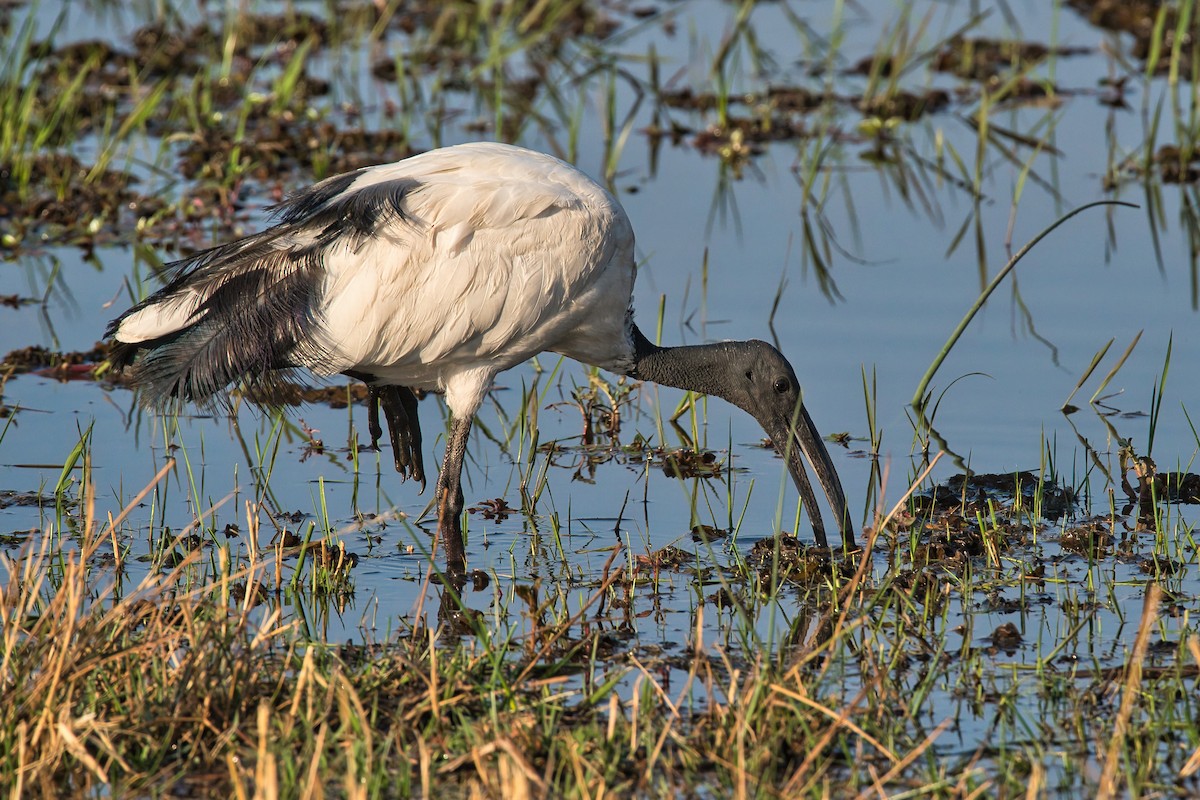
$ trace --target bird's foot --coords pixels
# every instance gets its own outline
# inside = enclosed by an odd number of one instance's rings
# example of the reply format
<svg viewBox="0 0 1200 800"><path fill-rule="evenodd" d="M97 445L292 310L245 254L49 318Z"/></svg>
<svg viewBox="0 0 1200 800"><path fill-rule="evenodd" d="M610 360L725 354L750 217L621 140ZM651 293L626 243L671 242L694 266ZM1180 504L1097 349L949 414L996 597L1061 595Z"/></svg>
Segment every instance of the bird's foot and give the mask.
<svg viewBox="0 0 1200 800"><path fill-rule="evenodd" d="M371 394L379 403L387 420L396 470L404 481L410 477L419 484L421 493L425 489L426 481L423 463L422 438L417 409L417 398L409 388L400 386L380 386L371 388ZM375 427L371 433L376 439L381 433L378 428L378 418L376 413ZM369 414L368 427L372 423Z"/></svg>

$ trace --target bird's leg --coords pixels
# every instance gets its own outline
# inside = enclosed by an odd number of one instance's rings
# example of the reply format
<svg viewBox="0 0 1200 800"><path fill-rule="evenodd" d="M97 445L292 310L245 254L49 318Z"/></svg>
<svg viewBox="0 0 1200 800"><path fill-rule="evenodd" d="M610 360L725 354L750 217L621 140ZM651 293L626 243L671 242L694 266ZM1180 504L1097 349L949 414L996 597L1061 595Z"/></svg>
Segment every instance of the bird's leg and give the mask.
<svg viewBox="0 0 1200 800"><path fill-rule="evenodd" d="M411 477L420 484L420 492L424 491L426 483L423 465L422 440L418 414L418 400L410 388L401 386L386 385L372 389L372 394L379 399L388 423L396 471L405 479Z"/></svg>
<svg viewBox="0 0 1200 800"><path fill-rule="evenodd" d="M461 517L465 503L461 485L461 478L467 443L472 421L470 416L461 418L455 417L452 421L442 469L437 482L436 497L438 509L439 533L445 551L448 571L452 576L465 573L465 548L462 536Z"/></svg>

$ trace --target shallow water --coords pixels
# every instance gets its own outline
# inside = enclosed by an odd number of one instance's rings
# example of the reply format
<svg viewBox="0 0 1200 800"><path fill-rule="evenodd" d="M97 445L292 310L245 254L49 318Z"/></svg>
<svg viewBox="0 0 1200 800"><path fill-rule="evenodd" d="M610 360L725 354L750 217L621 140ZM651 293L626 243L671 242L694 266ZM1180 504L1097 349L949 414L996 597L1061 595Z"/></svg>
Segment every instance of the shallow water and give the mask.
<svg viewBox="0 0 1200 800"><path fill-rule="evenodd" d="M714 156L646 138L652 102L642 103L612 183L635 225L642 261L635 300L640 325L653 331L661 297L664 343L759 337L775 341L797 367L811 414L824 434L849 432L850 447L830 447L858 524L874 513L862 371L875 376L888 504L908 487L918 460L909 401L924 371L984 284L1019 246L1064 212L1097 199L1124 199L1143 208L1096 208L1075 217L1036 246L969 327L934 380L935 428L960 463L980 472L1039 471L1048 459L1060 480L1090 494L1090 513L1109 514L1112 487L1089 460L1084 441L1114 477L1120 436L1147 452L1154 389L1173 343L1152 452L1161 469L1189 470L1198 448L1188 402L1200 392L1198 361L1194 186L1129 183L1112 193L1101 185L1112 154L1135 153L1146 138L1149 113L1169 90L1163 80L1136 84L1125 111L1100 104L1098 80L1114 68L1100 47L1111 39L1072 14L1029 1L1017 7L1024 39L1091 48L1053 63L1064 103L992 110L991 124L1045 139L1027 180L1021 173L1033 150L1007 142L1016 158L988 148L980 200L927 165L975 158L977 136L959 105L901 127L906 153L891 163L872 162L852 109L824 122L834 128L820 206L805 201L797 173L814 154L808 141L773 143L746 163L740 180ZM114 514L174 455L178 465L129 523L132 554L143 557L215 503L214 530L245 522L246 501L261 499L254 470L272 463L267 504L291 532L328 524L357 558L352 592L310 609L293 593L293 607L315 634L333 641L381 640L412 627L416 613L437 614L441 590L426 585L430 526L414 525L429 501L392 472L389 454L364 453L356 473L347 442L366 439L364 410L308 406L290 412L275 461L252 455L274 445L272 416L244 407L233 422L220 414L163 419L140 411L131 392L103 384L21 375L3 385L4 403L18 410L0 442L0 490L51 493L66 456L89 425L98 507ZM538 441L577 444L582 425L569 391L589 383L585 368L550 357L503 375L472 439L465 486L468 506L499 496L519 510L521 481L546 476L535 510L496 521L469 517L468 565L491 576L490 586L465 595L501 635L521 636L538 622L514 587L535 585L557 614L568 615L587 602L615 543L626 545L620 564L673 543L707 566L736 562L753 542L794 527L797 499L779 459L757 445L762 435L750 418L715 400L682 425L736 468L715 478L680 480L614 449L590 469L581 449L531 456L520 403L529 386L544 392L537 417ZM1060 550L1051 529L1033 548L1017 553L1005 569L1018 572L1028 558L1047 562L1052 571L1015 612L968 594L946 616L950 648L977 649L1002 622L1016 621L1025 643L994 663L1026 664L1059 642L1071 626L1059 608L1099 584L1097 624L1074 639L1064 655L1113 664L1132 641L1144 576L1135 561L1094 563ZM131 250L104 247L88 262L76 249L25 250L5 264L6 290L48 301L0 311L0 351L38 344L58 350L87 350L128 302ZM622 645L646 656L681 648L700 627L706 640L749 649L730 614L702 601L720 584L666 571L612 628ZM619 42L619 51L640 55L652 42L677 85L707 85L706 67L735 13L726 3L669 4L675 32L653 23ZM783 16L782 4L765 4L751 16L760 45L780 67L771 81L810 81L807 59L823 59ZM680 393L646 385L625 412L619 441L628 445L637 433L673 449L682 437L663 422L680 402ZM807 592L786 590L754 610L751 628L771 651L812 607ZM893 13L891 3L864 3L846 26L840 65L872 51ZM599 176L604 162L599 86L583 97L577 163ZM51 505L0 507L0 527L11 553L54 515ZM806 220L836 238L826 253L837 296L824 295L804 246ZM421 403L430 466L438 462L446 412L436 397ZM1096 352L1111 338L1116 343L1073 401L1084 409L1068 417L1059 411ZM1194 547L1175 579L1179 602L1194 608L1198 591ZM965 21L967 9L932 4L931 41ZM1140 344L1107 387L1103 407L1086 402L1138 332ZM737 529L735 538L706 547L689 536L694 523ZM64 37L95 35L90 6L76 4ZM1168 528L1182 538L1191 530L1192 508L1172 505ZM944 717L964 702L947 695L926 706L931 719ZM998 12L976 30L980 35L1014 36ZM442 129L442 145L480 137L453 122ZM954 79L917 70L912 85L959 86ZM531 132L518 143L548 150L564 138ZM864 78L840 74L832 79L838 93L861 91ZM1180 637L1193 626L1185 614L1167 622L1163 637ZM962 470L947 456L930 477L937 482ZM711 118L673 109L667 113L698 129ZM389 93L364 71L357 79L372 97ZM303 426L315 429L325 452L307 452ZM984 726L960 729L961 747L970 749ZM739 89L762 88L742 60ZM134 583L154 567L136 559L128 569ZM111 36L134 25L102 15ZM633 103L632 92L618 83L617 107ZM828 30L829 20L811 16L812 30ZM276 531L263 515L262 542ZM414 131L414 147L432 145Z"/></svg>

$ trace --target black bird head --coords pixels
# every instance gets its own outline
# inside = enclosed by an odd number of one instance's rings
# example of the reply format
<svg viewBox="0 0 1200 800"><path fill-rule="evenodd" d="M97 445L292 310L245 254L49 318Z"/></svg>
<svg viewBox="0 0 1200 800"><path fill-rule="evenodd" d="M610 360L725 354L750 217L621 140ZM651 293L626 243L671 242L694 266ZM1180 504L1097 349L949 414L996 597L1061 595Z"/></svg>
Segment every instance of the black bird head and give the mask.
<svg viewBox="0 0 1200 800"><path fill-rule="evenodd" d="M822 438L803 404L802 390L791 363L775 348L764 341L752 341L723 343L737 351L730 354L729 364L738 366L736 372L726 377L727 389L718 393L753 416L768 434L773 445L783 458L807 508L818 543L827 545L823 521L803 462L806 458L833 511L835 525L842 535L844 544L852 545L854 541L842 485Z"/></svg>
<svg viewBox="0 0 1200 800"><path fill-rule="evenodd" d="M818 543L827 546L824 524L803 462L807 459L830 504L845 547L854 547L854 537L840 479L816 427L804 406L800 384L790 363L776 348L763 341L731 341L680 347L660 347L650 343L637 327L633 325L634 367L629 373L637 378L723 398L749 413L759 422L786 463L810 517Z"/></svg>

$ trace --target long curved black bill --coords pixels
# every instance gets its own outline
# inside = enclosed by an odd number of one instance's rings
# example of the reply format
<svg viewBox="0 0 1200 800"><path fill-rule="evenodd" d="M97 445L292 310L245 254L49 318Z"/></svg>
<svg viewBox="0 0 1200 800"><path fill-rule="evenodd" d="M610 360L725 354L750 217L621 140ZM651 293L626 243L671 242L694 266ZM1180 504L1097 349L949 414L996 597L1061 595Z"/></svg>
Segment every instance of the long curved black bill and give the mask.
<svg viewBox="0 0 1200 800"><path fill-rule="evenodd" d="M817 504L817 499L804 466L804 458L808 461L830 505L845 548L852 549L856 548L854 533L846 504L844 491L840 479L825 445L806 409L801 403L789 426L779 421L764 425L776 448L784 458L812 523L816 540L822 547L829 547L824 522Z"/></svg>

